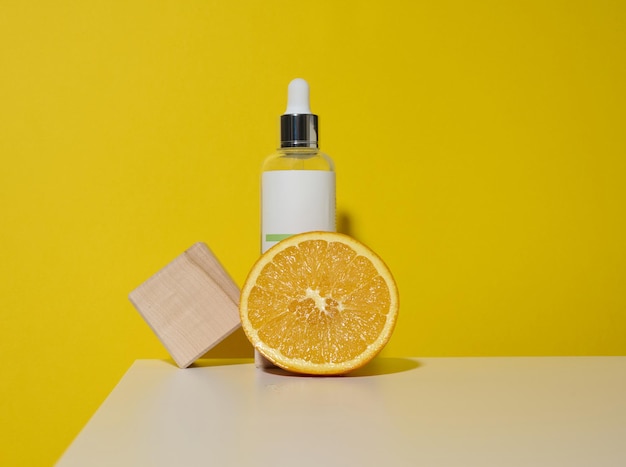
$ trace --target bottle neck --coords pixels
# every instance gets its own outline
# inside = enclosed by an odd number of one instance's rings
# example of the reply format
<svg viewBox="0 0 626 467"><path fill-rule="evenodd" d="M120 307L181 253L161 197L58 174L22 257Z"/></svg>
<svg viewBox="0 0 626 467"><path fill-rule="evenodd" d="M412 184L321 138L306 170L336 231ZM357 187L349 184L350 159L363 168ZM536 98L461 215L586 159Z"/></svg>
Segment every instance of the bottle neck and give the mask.
<svg viewBox="0 0 626 467"><path fill-rule="evenodd" d="M280 148L318 148L318 119L317 115L311 114L286 114L281 116L280 121Z"/></svg>

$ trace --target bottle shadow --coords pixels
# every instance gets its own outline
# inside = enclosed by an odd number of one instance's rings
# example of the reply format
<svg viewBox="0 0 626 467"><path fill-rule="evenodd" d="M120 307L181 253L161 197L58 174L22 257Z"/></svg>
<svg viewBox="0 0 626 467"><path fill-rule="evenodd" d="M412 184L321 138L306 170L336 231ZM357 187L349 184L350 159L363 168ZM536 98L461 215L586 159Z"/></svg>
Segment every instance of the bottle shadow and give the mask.
<svg viewBox="0 0 626 467"><path fill-rule="evenodd" d="M343 210L337 211L336 222L336 228L337 232L353 237L354 237L354 230L353 225L352 218L348 212Z"/></svg>

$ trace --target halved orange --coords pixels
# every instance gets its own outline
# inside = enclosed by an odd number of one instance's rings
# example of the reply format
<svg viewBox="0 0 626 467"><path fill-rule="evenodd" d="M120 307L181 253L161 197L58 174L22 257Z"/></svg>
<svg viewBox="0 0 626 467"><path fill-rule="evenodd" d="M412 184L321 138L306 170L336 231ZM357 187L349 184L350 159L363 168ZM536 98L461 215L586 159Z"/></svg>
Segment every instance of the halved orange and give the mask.
<svg viewBox="0 0 626 467"><path fill-rule="evenodd" d="M372 250L350 236L331 232L310 232L292 236L280 242L264 253L253 266L242 288L239 307L243 330L254 347L265 357L278 366L291 371L310 374L341 374L359 368L371 360L387 343L393 331L397 319L399 298L396 283L388 267Z"/></svg>

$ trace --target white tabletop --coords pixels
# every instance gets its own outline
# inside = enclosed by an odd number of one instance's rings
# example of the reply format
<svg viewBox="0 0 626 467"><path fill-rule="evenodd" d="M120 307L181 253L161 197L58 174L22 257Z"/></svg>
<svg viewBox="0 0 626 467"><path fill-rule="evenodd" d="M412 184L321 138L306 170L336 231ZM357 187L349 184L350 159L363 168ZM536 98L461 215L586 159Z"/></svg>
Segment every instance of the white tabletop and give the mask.
<svg viewBox="0 0 626 467"><path fill-rule="evenodd" d="M348 377L314 377L292 376L278 370L261 371L252 364L223 361L202 361L196 366L182 370L163 360L137 360L58 462L58 466L355 466L551 466L626 466L626 357L451 358L381 359Z"/></svg>

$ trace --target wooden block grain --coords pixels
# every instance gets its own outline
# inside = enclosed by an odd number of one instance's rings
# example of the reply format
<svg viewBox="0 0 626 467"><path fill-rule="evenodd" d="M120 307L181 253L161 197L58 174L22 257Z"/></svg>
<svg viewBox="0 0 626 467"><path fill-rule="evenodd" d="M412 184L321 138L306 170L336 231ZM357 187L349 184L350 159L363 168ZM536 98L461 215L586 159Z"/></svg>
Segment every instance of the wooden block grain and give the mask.
<svg viewBox="0 0 626 467"><path fill-rule="evenodd" d="M196 243L186 251L130 293L129 299L166 348L178 366L184 369L234 331L241 325L238 311L239 289L206 244Z"/></svg>

